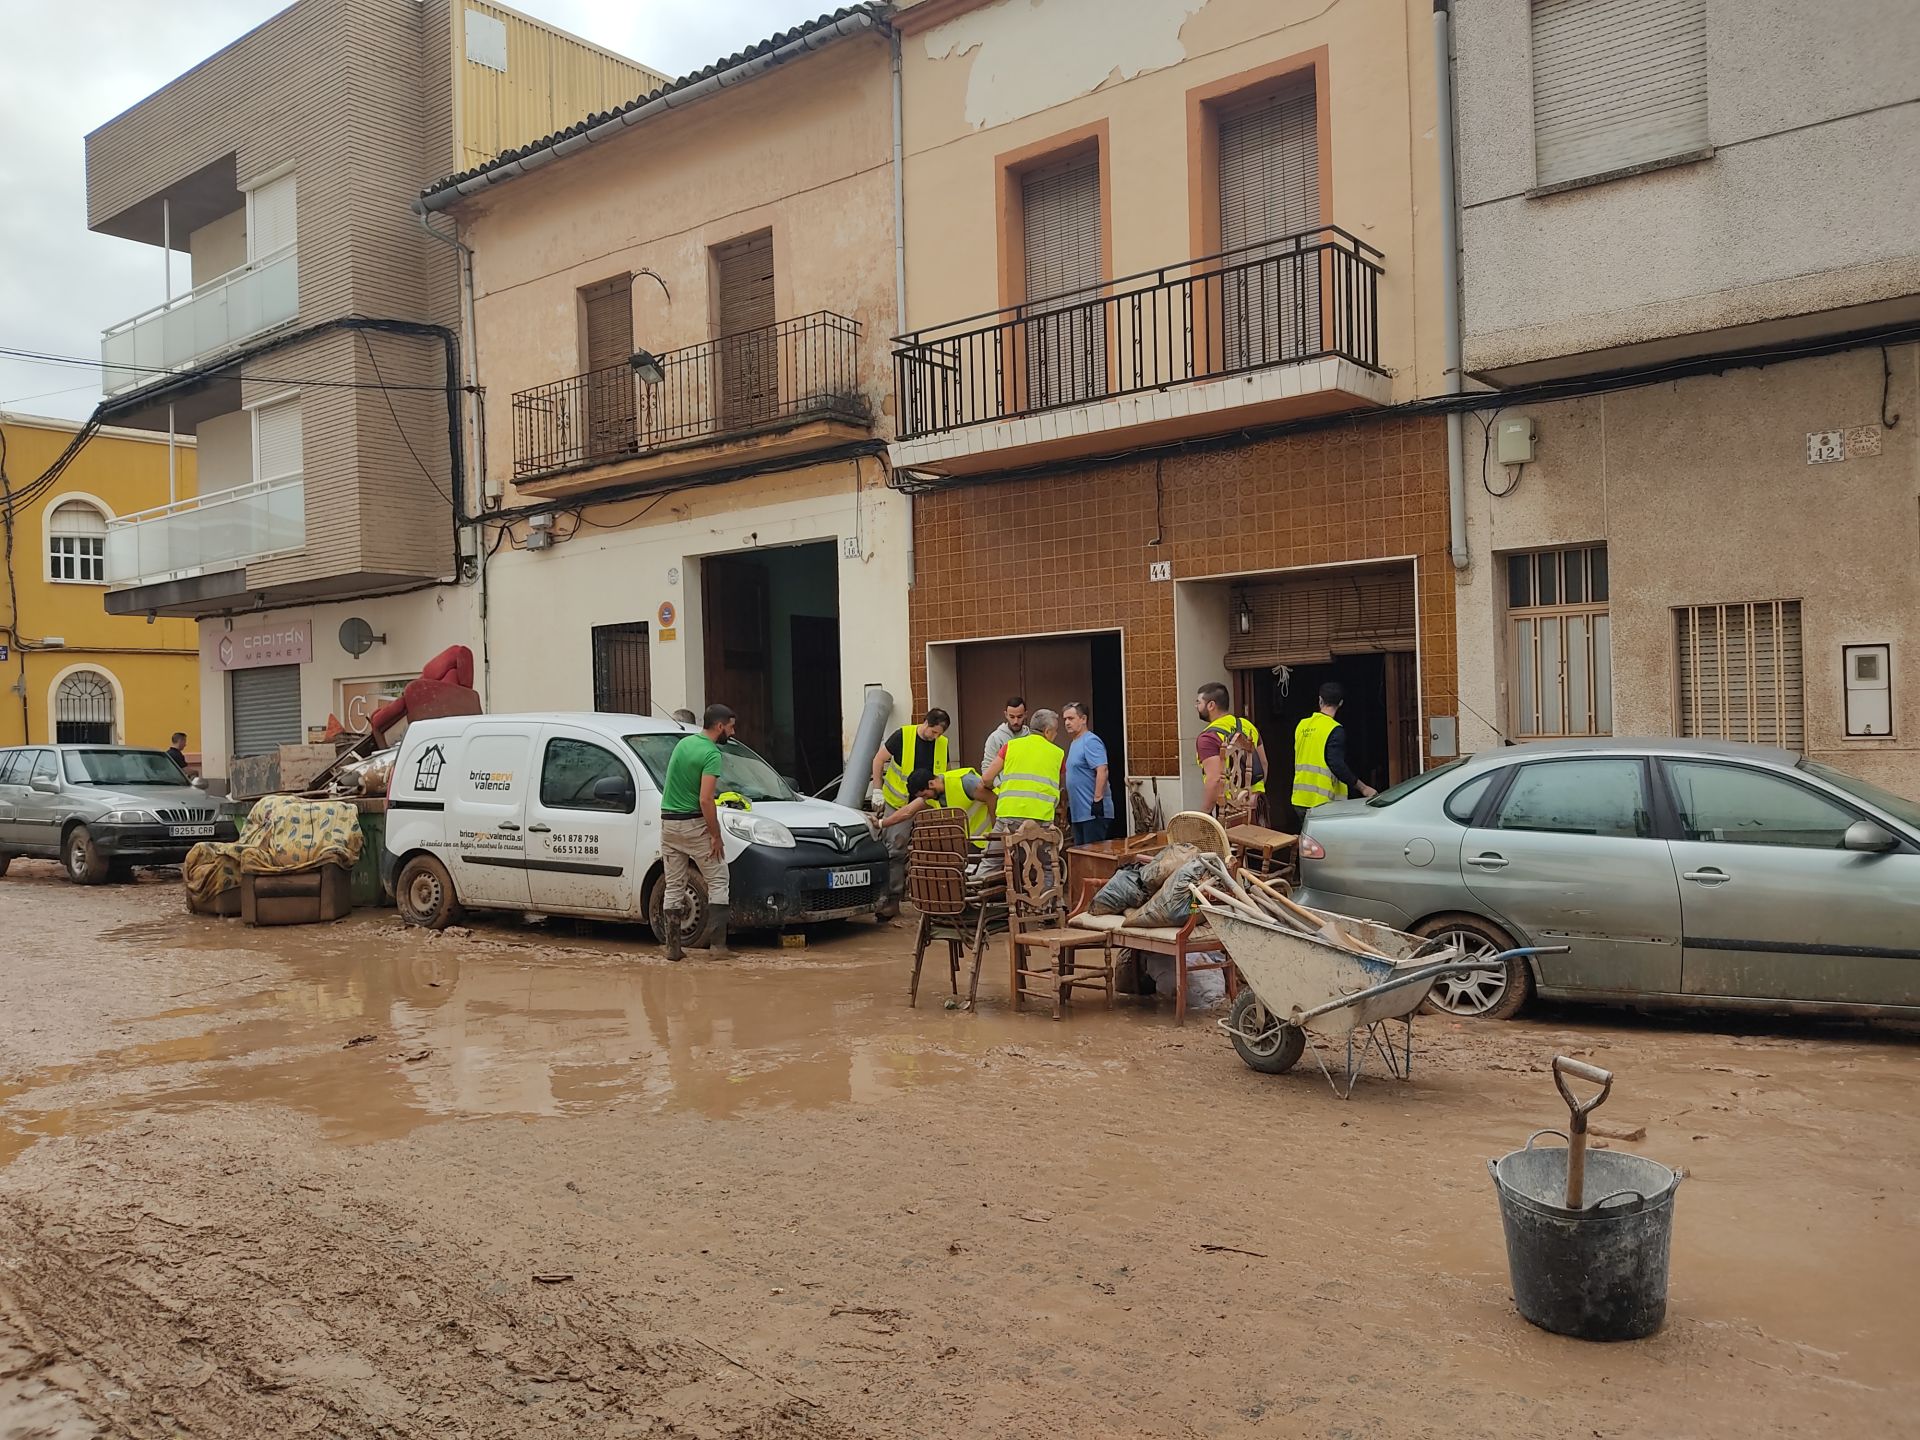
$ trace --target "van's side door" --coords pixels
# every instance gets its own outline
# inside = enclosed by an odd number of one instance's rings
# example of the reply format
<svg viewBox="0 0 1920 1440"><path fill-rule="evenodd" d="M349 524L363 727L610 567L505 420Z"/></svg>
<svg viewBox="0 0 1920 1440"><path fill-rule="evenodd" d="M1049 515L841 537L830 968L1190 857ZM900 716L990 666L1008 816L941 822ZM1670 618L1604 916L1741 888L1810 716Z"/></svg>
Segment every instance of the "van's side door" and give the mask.
<svg viewBox="0 0 1920 1440"><path fill-rule="evenodd" d="M12 772L18 769L23 781L28 764L27 756L30 752L15 750L0 750L0 849L5 849L5 842L12 838L10 831L14 823L17 793L12 781Z"/></svg>
<svg viewBox="0 0 1920 1440"><path fill-rule="evenodd" d="M526 860L525 808L534 781L536 725L505 720L477 723L450 747L449 765L456 767L447 813L446 852L460 901L482 907L525 910L531 908Z"/></svg>
<svg viewBox="0 0 1920 1440"><path fill-rule="evenodd" d="M538 782L528 797L526 857L534 911L601 915L632 920L640 917L636 857L638 790L636 783L637 760L609 738L574 726L548 725L542 735Z"/></svg>
<svg viewBox="0 0 1920 1440"><path fill-rule="evenodd" d="M65 801L61 788L64 784L60 752L50 749L26 751L10 775L16 782L13 788L14 808L11 843L30 852L57 858L61 848L60 821ZM41 788L34 788L34 781L39 781Z"/></svg>

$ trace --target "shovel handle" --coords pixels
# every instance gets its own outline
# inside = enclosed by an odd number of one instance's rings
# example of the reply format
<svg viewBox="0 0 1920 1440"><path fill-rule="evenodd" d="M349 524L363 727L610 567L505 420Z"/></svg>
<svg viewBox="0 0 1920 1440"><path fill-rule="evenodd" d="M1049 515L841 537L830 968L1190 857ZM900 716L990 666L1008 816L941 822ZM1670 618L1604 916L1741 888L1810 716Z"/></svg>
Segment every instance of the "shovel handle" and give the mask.
<svg viewBox="0 0 1920 1440"><path fill-rule="evenodd" d="M1555 1084L1569 1108L1572 1132L1583 1133L1586 1129L1586 1116L1601 1105L1608 1097L1614 1078L1612 1073L1566 1056L1556 1056L1552 1062ZM1599 1091L1583 1100L1575 1096L1567 1082L1569 1076L1600 1086Z"/></svg>

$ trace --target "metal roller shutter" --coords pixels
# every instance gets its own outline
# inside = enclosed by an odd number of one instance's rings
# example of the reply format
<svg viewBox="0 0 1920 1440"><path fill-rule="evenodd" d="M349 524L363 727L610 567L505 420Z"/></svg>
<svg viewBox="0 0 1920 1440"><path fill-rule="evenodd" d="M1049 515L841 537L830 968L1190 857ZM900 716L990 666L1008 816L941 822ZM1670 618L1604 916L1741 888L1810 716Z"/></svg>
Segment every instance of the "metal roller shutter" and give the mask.
<svg viewBox="0 0 1920 1440"><path fill-rule="evenodd" d="M1708 144L1706 27L1705 0L1534 0L1532 11L1533 116L1538 186L1598 175L1699 150Z"/></svg>
<svg viewBox="0 0 1920 1440"><path fill-rule="evenodd" d="M303 469L303 433L301 408L298 396L255 408L255 480L265 481L301 474Z"/></svg>
<svg viewBox="0 0 1920 1440"><path fill-rule="evenodd" d="M1800 601L1773 601L1691 607L1675 611L1679 705L1679 734L1774 745L1796 751L1804 748L1803 663Z"/></svg>
<svg viewBox="0 0 1920 1440"><path fill-rule="evenodd" d="M1030 173L1022 179L1024 283L1032 318L1026 321L1029 405L1036 408L1092 399L1106 393L1106 330L1093 288L1101 282L1100 174L1097 157L1085 157Z"/></svg>
<svg viewBox="0 0 1920 1440"><path fill-rule="evenodd" d="M229 672L233 754L235 758L276 753L281 744L299 744L303 738L299 665L263 667Z"/></svg>
<svg viewBox="0 0 1920 1440"><path fill-rule="evenodd" d="M1415 610L1412 577L1402 574L1378 576L1338 575L1236 587L1232 597L1233 615L1226 665L1230 669L1262 669L1274 666L1325 663L1336 655L1386 653L1415 650Z"/></svg>
<svg viewBox="0 0 1920 1440"><path fill-rule="evenodd" d="M249 260L260 260L296 241L296 194L295 177L289 174L256 187L248 195L247 218Z"/></svg>
<svg viewBox="0 0 1920 1440"><path fill-rule="evenodd" d="M1223 114L1219 123L1219 189L1222 251L1248 251L1229 262L1223 281L1226 357L1230 369L1250 368L1317 353L1321 346L1318 254L1309 259L1285 258L1298 247L1268 244L1319 228L1321 207L1316 93L1310 79Z"/></svg>

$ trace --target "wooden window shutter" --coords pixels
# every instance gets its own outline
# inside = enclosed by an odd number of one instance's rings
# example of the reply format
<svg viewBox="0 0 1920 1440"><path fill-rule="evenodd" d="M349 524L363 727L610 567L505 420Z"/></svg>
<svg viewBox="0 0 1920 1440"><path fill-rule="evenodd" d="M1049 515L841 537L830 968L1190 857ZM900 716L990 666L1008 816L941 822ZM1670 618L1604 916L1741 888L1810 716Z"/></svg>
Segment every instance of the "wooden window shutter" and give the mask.
<svg viewBox="0 0 1920 1440"><path fill-rule="evenodd" d="M621 275L582 289L586 335L586 369L591 372L627 364L634 350L631 290L632 275Z"/></svg>
<svg viewBox="0 0 1920 1440"><path fill-rule="evenodd" d="M1794 600L1699 606L1675 611L1678 691L1678 729L1682 735L1774 745L1797 751L1804 747L1804 684L1800 603Z"/></svg>
<svg viewBox="0 0 1920 1440"><path fill-rule="evenodd" d="M775 277L772 232L764 231L717 248L714 252L716 269L718 334L723 337L772 326L775 322Z"/></svg>
<svg viewBox="0 0 1920 1440"><path fill-rule="evenodd" d="M1705 0L1534 0L1531 11L1534 132L1538 186L1598 175L1699 150L1709 144Z"/></svg>
<svg viewBox="0 0 1920 1440"><path fill-rule="evenodd" d="M769 421L779 413L780 357L775 311L775 257L771 231L763 231L714 248L717 338L713 345L722 424L733 429Z"/></svg>
<svg viewBox="0 0 1920 1440"><path fill-rule="evenodd" d="M635 420L635 384L629 363L634 350L631 274L612 277L581 289L586 359L580 402L585 412L586 452L589 459L605 459L632 451L637 443Z"/></svg>

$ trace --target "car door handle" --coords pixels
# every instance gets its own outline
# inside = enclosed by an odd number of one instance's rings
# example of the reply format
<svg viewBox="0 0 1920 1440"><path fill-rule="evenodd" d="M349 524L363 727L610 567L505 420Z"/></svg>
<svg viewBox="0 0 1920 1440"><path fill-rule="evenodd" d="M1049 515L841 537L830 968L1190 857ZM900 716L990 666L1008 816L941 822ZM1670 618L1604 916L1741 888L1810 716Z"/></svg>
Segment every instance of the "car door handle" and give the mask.
<svg viewBox="0 0 1920 1440"><path fill-rule="evenodd" d="M1509 863L1507 859L1499 854L1490 852L1475 856L1467 857L1466 863L1482 869L1494 870L1506 867Z"/></svg>
<svg viewBox="0 0 1920 1440"><path fill-rule="evenodd" d="M505 831L518 832L522 828L519 823L510 821L503 821L497 826L500 830Z"/></svg>
<svg viewBox="0 0 1920 1440"><path fill-rule="evenodd" d="M527 827L530 833L550 833L551 827L543 823L537 823Z"/></svg>
<svg viewBox="0 0 1920 1440"><path fill-rule="evenodd" d="M1732 877L1722 870L1712 867L1706 867L1701 869L1683 873L1683 878L1701 885L1714 886L1728 883Z"/></svg>

